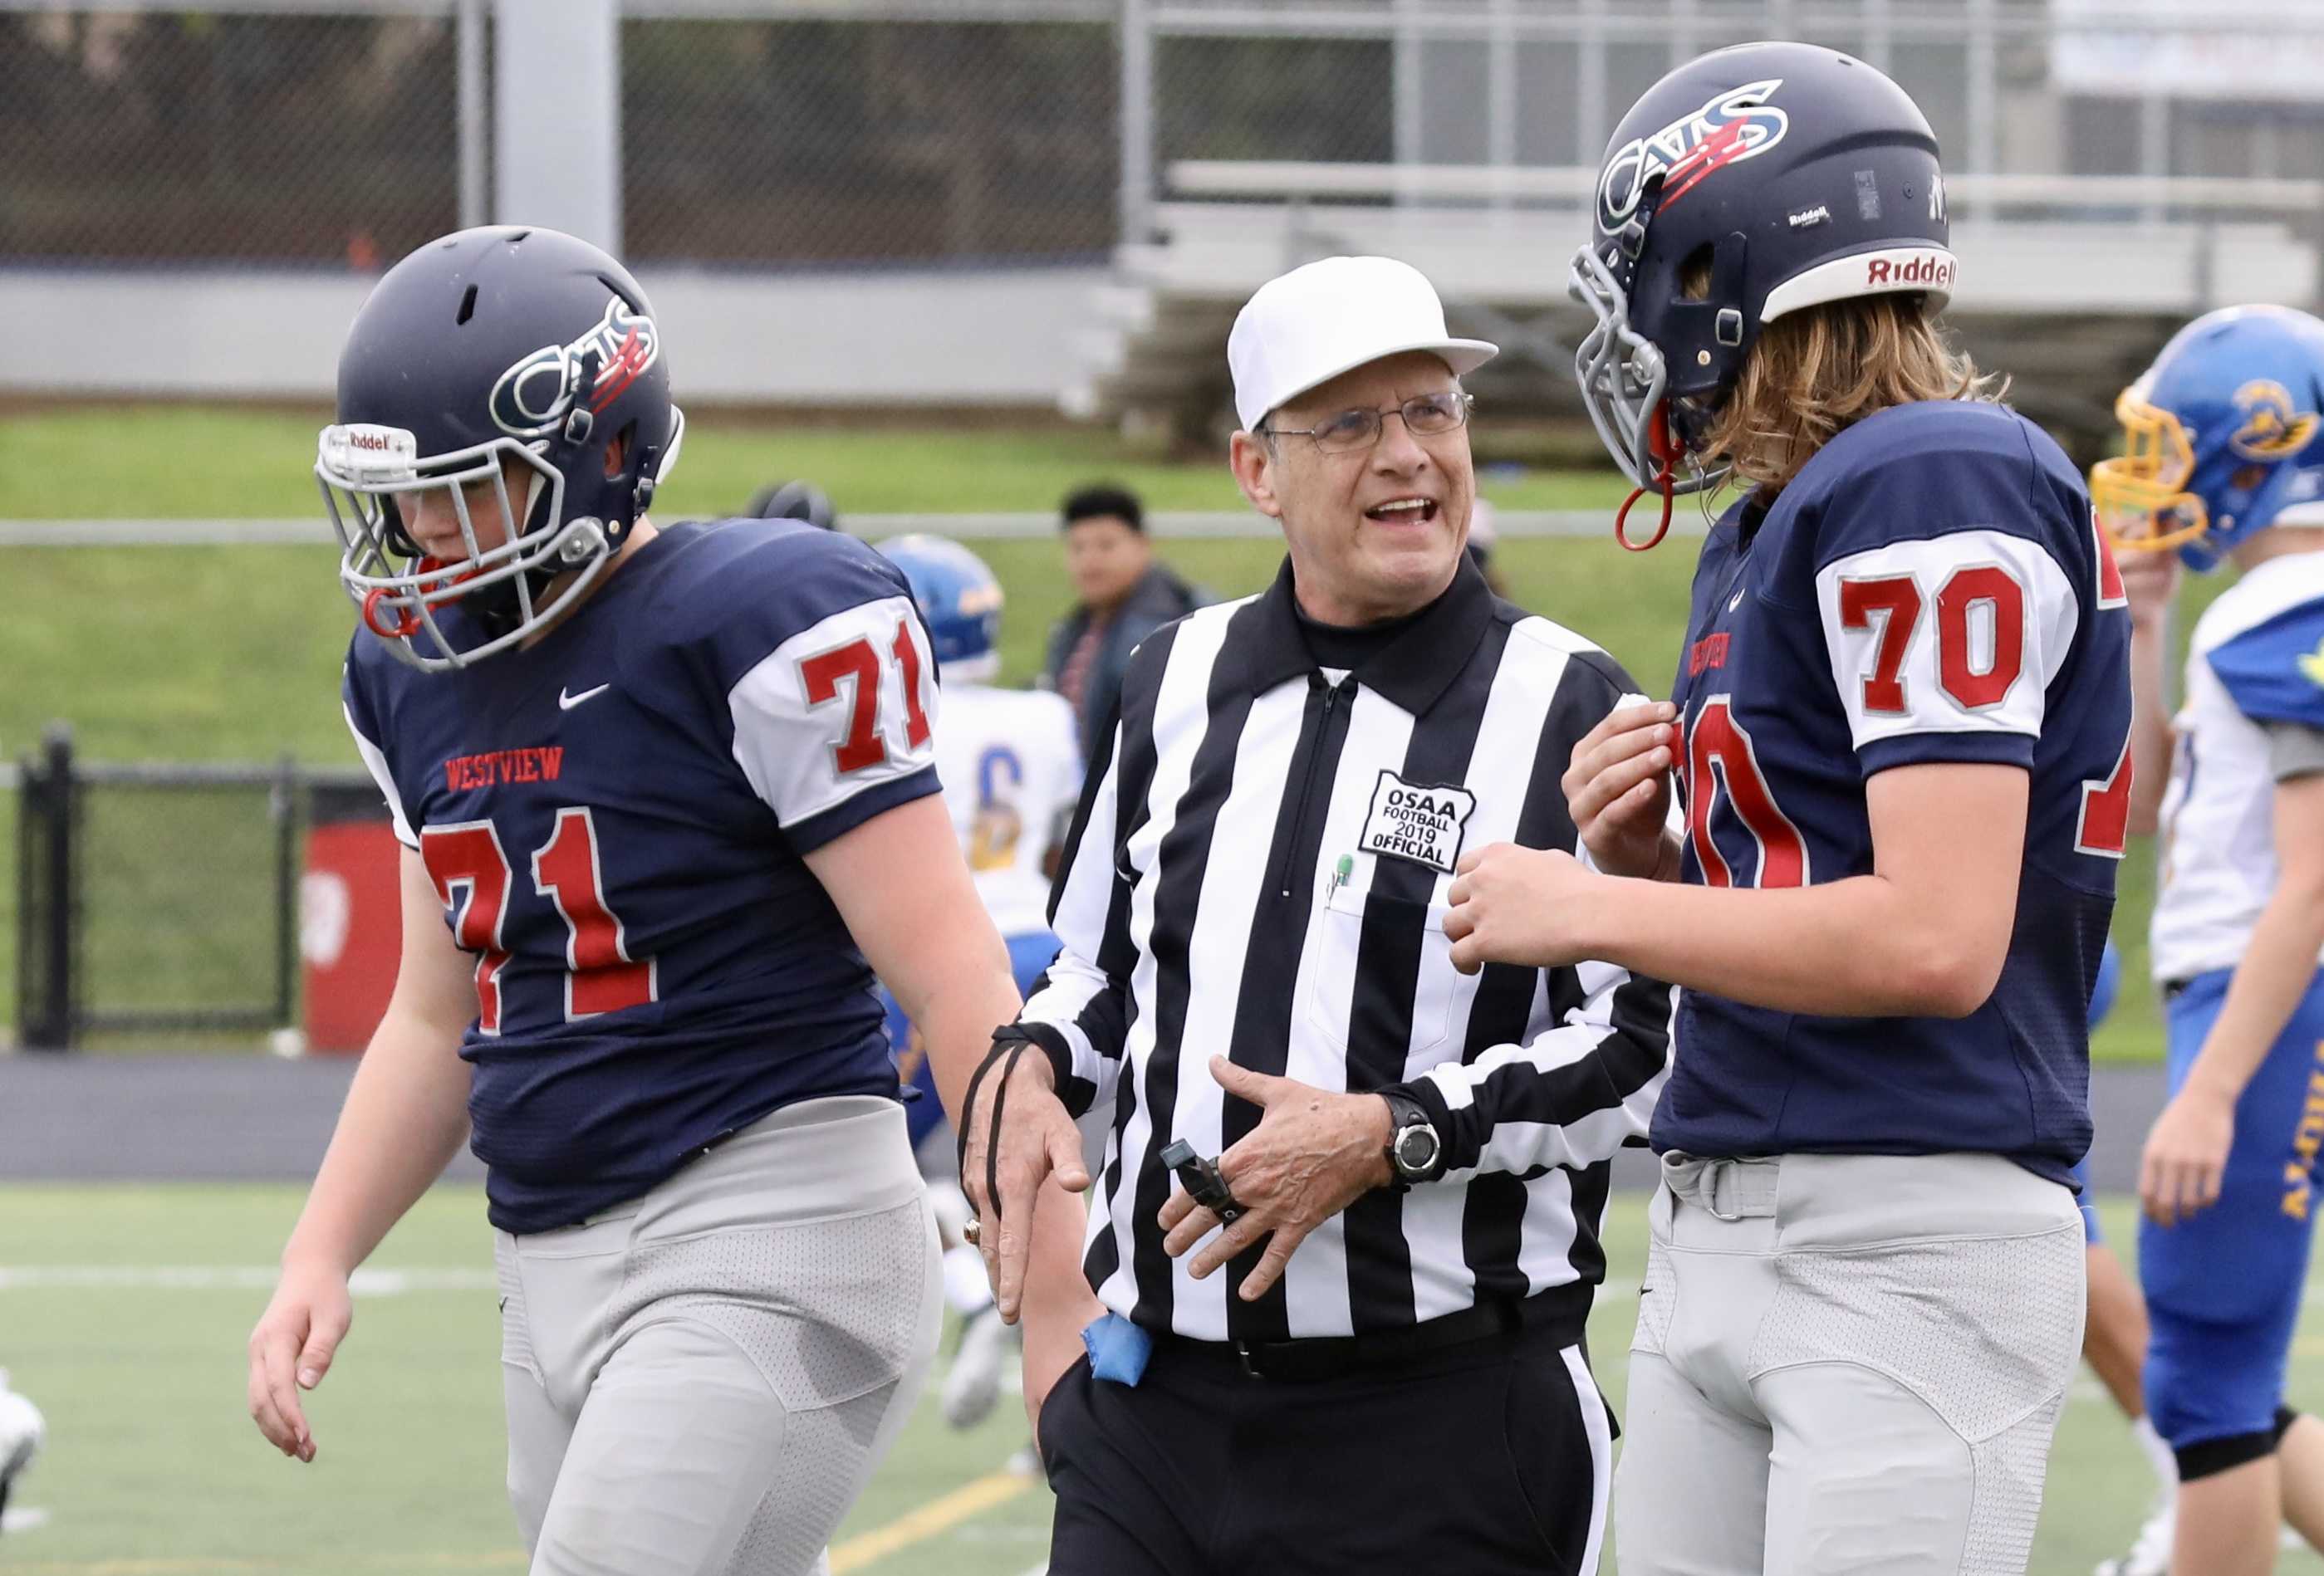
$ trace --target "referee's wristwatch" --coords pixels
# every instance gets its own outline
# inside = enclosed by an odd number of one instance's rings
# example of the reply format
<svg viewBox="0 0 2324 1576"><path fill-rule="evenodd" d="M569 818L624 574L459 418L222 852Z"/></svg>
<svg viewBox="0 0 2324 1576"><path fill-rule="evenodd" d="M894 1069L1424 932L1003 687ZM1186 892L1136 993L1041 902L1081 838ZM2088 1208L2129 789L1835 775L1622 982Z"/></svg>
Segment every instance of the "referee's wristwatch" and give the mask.
<svg viewBox="0 0 2324 1576"><path fill-rule="evenodd" d="M1414 1184L1435 1181L1443 1172L1443 1144L1423 1106L1409 1096L1395 1091L1380 1091L1390 1110L1391 1134L1385 1151L1396 1187L1399 1192Z"/></svg>

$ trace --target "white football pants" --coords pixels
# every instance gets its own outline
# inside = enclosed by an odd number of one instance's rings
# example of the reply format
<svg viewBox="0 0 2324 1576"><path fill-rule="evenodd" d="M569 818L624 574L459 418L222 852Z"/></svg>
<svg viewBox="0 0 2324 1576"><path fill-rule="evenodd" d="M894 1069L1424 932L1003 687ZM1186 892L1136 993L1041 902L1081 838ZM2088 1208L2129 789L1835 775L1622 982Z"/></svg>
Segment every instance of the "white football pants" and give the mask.
<svg viewBox="0 0 2324 1576"><path fill-rule="evenodd" d="M936 1345L942 1307L935 1223L909 1150L902 1109L888 1100L854 1097L811 1101L777 1111L702 1157L634 1203L572 1228L520 1237L495 1232L503 1307L504 1384L510 1434L508 1488L537 1576L801 1576L824 1570L823 1549L909 1415Z"/></svg>
<svg viewBox="0 0 2324 1576"><path fill-rule="evenodd" d="M1652 1238L1628 1377L1625 1444L1614 1487L1616 1548L1622 1576L1823 1576L1844 1571L1903 1576L2023 1576L2030 1553L2052 1431L2080 1353L2084 1312L2082 1226L2071 1192L1996 1156L1958 1154L1922 1157L1798 1155L1748 1162L1668 1156L1650 1212Z"/></svg>

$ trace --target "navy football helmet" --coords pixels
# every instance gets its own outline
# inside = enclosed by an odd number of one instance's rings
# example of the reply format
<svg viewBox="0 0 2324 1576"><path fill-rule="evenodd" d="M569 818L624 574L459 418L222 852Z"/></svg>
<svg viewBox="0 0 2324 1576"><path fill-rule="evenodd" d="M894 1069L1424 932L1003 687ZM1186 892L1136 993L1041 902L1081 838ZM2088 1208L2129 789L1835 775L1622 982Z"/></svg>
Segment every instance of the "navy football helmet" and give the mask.
<svg viewBox="0 0 2324 1576"><path fill-rule="evenodd" d="M747 517L763 519L790 519L801 521L825 530L837 530L839 521L837 513L828 495L812 483L796 480L763 488L752 496L743 512Z"/></svg>
<svg viewBox="0 0 2324 1576"><path fill-rule="evenodd" d="M2137 551L2175 548L2190 567L2208 573L2231 549L2292 508L2312 509L2324 500L2324 322L2307 313L2274 305L2218 309L2191 322L2172 338L2149 371L2120 396L2116 410L2126 434L2126 454L2099 462L2091 472L2091 499L2115 545Z"/></svg>
<svg viewBox="0 0 2324 1576"><path fill-rule="evenodd" d="M660 333L638 282L609 254L553 229L498 226L465 230L421 246L383 276L353 322L338 366L337 421L322 431L316 469L328 514L345 546L339 577L367 627L403 659L427 671L458 668L514 645L581 596L601 575L673 465L683 437L683 416L672 403ZM461 540L425 548L410 529L431 493L444 494ZM479 539L471 505L494 497L507 539L488 546ZM455 636L437 616L456 603L475 629ZM608 463L615 439L624 444L618 463ZM551 582L572 576L552 598Z"/></svg>
<svg viewBox="0 0 2324 1576"><path fill-rule="evenodd" d="M1711 52L1664 76L1623 117L1609 143L1595 193L1593 235L1572 263L1571 291L1598 319L1577 350L1576 372L1587 410L1607 449L1641 493L1661 493L1666 528L1671 495L1716 487L1726 470L1703 466L1692 454L1733 386L1762 327L1785 314L1830 301L1890 292L1918 292L1932 312L1948 299L1955 276L1935 135L1909 96L1872 66L1829 49L1798 42L1757 42ZM1708 294L1690 298L1683 281L1693 264L1709 270Z"/></svg>
<svg viewBox="0 0 2324 1576"><path fill-rule="evenodd" d="M936 535L915 534L889 539L874 548L901 570L909 585L942 676L971 683L989 680L998 673L1000 659L997 648L1004 595L998 579L980 558L955 540Z"/></svg>

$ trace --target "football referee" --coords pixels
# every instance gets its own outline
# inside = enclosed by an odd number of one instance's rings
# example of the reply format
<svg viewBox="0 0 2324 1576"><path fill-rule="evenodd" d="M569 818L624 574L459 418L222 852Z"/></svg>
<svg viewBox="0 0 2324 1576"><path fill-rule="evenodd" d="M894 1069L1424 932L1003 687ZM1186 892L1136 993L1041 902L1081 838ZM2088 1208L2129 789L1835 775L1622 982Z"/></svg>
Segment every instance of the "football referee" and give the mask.
<svg viewBox="0 0 2324 1576"><path fill-rule="evenodd" d="M1496 347L1451 336L1429 281L1397 261L1341 257L1274 279L1244 306L1228 343L1239 417L1231 465L1246 496L1284 530L1288 559L1262 594L1196 612L1146 639L1128 666L1117 727L1094 763L1051 907L1062 952L967 1089L964 1171L1005 1313L1022 1297L1033 1197L1045 1176L1083 1180L1072 1112L1110 1111L1111 1134L1093 1191L1083 1269L1107 1312L1041 1406L1038 1438L1056 1498L1053 1576L1593 1572L1605 1525L1612 1424L1582 1350L1612 1152L1644 1131L1667 1065L1670 990L1609 965L1455 972L1443 930L1446 889L1462 849L1497 841L1577 851L1559 779L1575 743L1636 687L1591 642L1494 598L1463 553L1475 490L1461 379Z"/></svg>

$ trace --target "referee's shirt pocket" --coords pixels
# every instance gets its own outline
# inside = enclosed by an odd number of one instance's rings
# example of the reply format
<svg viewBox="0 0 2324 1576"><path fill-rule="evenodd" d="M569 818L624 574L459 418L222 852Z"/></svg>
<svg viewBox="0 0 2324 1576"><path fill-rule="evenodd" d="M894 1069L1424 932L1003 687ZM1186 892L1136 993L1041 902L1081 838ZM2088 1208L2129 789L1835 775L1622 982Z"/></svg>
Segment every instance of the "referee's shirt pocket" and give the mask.
<svg viewBox="0 0 2324 1576"><path fill-rule="evenodd" d="M1463 981L1450 963L1450 943L1443 927L1450 905L1427 904L1342 886L1328 892L1316 923L1305 1012L1313 1029L1342 1052L1353 1037L1389 1033L1403 1025L1406 1008L1410 1008L1408 1053L1418 1059L1448 1042L1453 1000ZM1363 967L1368 934L1373 952L1370 967Z"/></svg>

